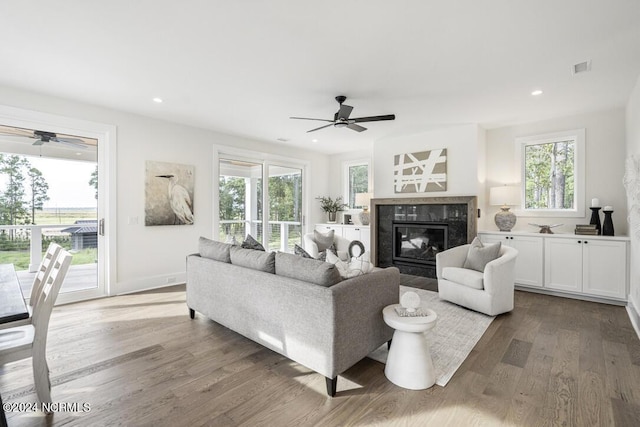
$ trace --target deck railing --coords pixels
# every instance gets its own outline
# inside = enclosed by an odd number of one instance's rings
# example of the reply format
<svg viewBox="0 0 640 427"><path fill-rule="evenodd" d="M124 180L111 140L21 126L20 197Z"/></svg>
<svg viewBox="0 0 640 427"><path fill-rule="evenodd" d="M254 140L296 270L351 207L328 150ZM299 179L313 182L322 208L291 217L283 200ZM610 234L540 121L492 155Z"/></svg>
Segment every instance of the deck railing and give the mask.
<svg viewBox="0 0 640 427"><path fill-rule="evenodd" d="M294 244L301 242L302 234L302 223L299 221L268 221L268 236L270 236L268 242L269 250L278 250L284 252L291 252ZM220 220L220 224L219 237L221 241L232 242L230 241L242 242L247 234L251 234L257 240L261 242L263 234L262 230L263 224L261 220Z"/></svg>

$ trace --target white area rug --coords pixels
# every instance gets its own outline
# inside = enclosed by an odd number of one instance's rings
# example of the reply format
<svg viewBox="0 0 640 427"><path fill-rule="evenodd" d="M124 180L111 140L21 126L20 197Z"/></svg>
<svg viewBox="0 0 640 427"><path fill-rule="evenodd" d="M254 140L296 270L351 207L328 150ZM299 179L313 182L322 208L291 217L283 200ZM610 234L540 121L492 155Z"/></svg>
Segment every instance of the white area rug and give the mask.
<svg viewBox="0 0 640 427"><path fill-rule="evenodd" d="M439 299L438 293L404 286L400 286L400 296L408 291L416 292L421 298L423 307L430 308L438 314L437 324L432 330L425 333L429 346L436 373L436 384L444 387L464 361L496 316L488 316ZM387 356L387 344L384 344L369 355L368 357L385 364Z"/></svg>

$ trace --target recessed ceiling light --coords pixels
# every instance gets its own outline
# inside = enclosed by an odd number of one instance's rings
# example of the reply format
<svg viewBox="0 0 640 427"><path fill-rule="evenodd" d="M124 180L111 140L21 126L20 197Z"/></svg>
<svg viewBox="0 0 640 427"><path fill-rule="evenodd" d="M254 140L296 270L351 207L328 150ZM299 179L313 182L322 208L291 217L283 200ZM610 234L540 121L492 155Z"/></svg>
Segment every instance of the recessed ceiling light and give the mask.
<svg viewBox="0 0 640 427"><path fill-rule="evenodd" d="M164 100L158 97L154 97L156 98L153 98L153 101L157 103L162 103L163 101Z"/></svg>
<svg viewBox="0 0 640 427"><path fill-rule="evenodd" d="M531 95L536 96L540 95L544 92L541 90L535 90L531 92Z"/></svg>
<svg viewBox="0 0 640 427"><path fill-rule="evenodd" d="M313 144L314 143L317 143L318 141L318 139L312 139Z"/></svg>
<svg viewBox="0 0 640 427"><path fill-rule="evenodd" d="M282 137L277 138L278 141L283 142L288 142L289 140L289 139Z"/></svg>

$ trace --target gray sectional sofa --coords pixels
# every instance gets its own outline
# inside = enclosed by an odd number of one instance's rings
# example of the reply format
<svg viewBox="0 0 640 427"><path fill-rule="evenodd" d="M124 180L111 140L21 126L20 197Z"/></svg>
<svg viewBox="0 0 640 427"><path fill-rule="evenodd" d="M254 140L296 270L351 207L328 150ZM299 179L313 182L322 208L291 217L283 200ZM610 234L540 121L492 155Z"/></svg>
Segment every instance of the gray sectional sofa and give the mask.
<svg viewBox="0 0 640 427"><path fill-rule="evenodd" d="M269 253L235 246L200 238L200 253L187 256L187 273L186 298L191 317L197 312L268 348L325 376L327 380L327 392L331 397L336 393L337 376L366 356L372 351L391 339L393 331L383 321L382 310L386 305L398 303L400 276L397 268L388 268L342 281L334 264L285 253Z"/></svg>

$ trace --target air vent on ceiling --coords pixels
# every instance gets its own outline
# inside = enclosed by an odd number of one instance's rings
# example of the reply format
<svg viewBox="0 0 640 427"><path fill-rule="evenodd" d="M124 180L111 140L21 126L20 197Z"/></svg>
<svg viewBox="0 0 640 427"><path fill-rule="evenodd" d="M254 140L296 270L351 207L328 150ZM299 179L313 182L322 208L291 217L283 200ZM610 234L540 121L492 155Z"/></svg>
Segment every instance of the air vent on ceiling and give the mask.
<svg viewBox="0 0 640 427"><path fill-rule="evenodd" d="M586 61L582 62L572 65L572 75L574 75L591 71L591 60Z"/></svg>
<svg viewBox="0 0 640 427"><path fill-rule="evenodd" d="M289 140L290 139L279 137L281 138L277 138L278 141L283 142L288 142Z"/></svg>

